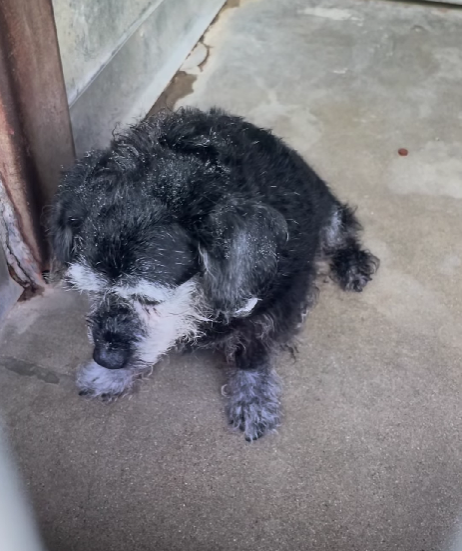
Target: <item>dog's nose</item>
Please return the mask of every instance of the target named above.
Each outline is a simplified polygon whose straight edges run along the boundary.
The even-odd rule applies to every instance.
[[[95,347],[93,354],[93,358],[95,362],[104,367],[108,369],[120,369],[124,367],[128,360],[129,356],[129,351],[124,349],[111,349],[101,346],[103,347]]]

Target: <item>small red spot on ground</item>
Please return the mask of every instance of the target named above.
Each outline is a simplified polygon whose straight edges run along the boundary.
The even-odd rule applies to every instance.
[[[398,150],[398,154],[401,156],[407,156],[409,152],[408,151],[408,150],[404,148],[401,148]]]

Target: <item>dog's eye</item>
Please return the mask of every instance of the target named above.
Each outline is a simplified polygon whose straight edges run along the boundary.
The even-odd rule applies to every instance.
[[[135,300],[136,300],[141,304],[147,306],[155,306],[159,304],[159,301],[154,300],[143,296],[134,296]]]

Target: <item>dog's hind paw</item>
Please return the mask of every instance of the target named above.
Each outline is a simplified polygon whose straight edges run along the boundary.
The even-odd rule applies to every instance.
[[[373,274],[377,271],[380,263],[378,258],[373,255],[368,251],[363,250],[355,245],[349,248],[339,250],[334,256],[332,260],[333,273],[342,289],[349,291],[361,292],[371,279]]]
[[[253,441],[274,430],[280,423],[279,385],[276,374],[269,372],[236,370],[230,378],[227,388],[229,401],[227,408],[227,412],[230,424],[236,429],[240,429],[244,434],[247,441]]]

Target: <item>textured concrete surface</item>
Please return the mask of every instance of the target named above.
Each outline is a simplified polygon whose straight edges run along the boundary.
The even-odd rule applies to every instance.
[[[220,390],[224,378],[217,359],[208,355],[174,356],[162,363],[137,395],[109,406],[79,399],[72,384],[74,367],[90,353],[85,336],[83,298],[55,290],[17,307],[10,316],[1,341],[0,405],[49,550],[102,551],[150,550],[227,551],[459,551],[462,508],[462,271],[461,45],[462,11],[369,0],[312,0],[247,0],[225,11],[203,40],[210,53],[182,103],[223,106],[273,128],[303,153],[343,198],[358,206],[358,213],[366,228],[366,243],[383,261],[378,277],[362,295],[346,295],[326,282],[300,341],[298,361],[284,358],[279,369],[284,381],[284,423],[278,433],[250,445],[227,429]],[[408,148],[408,156],[398,156],[398,148]]]

